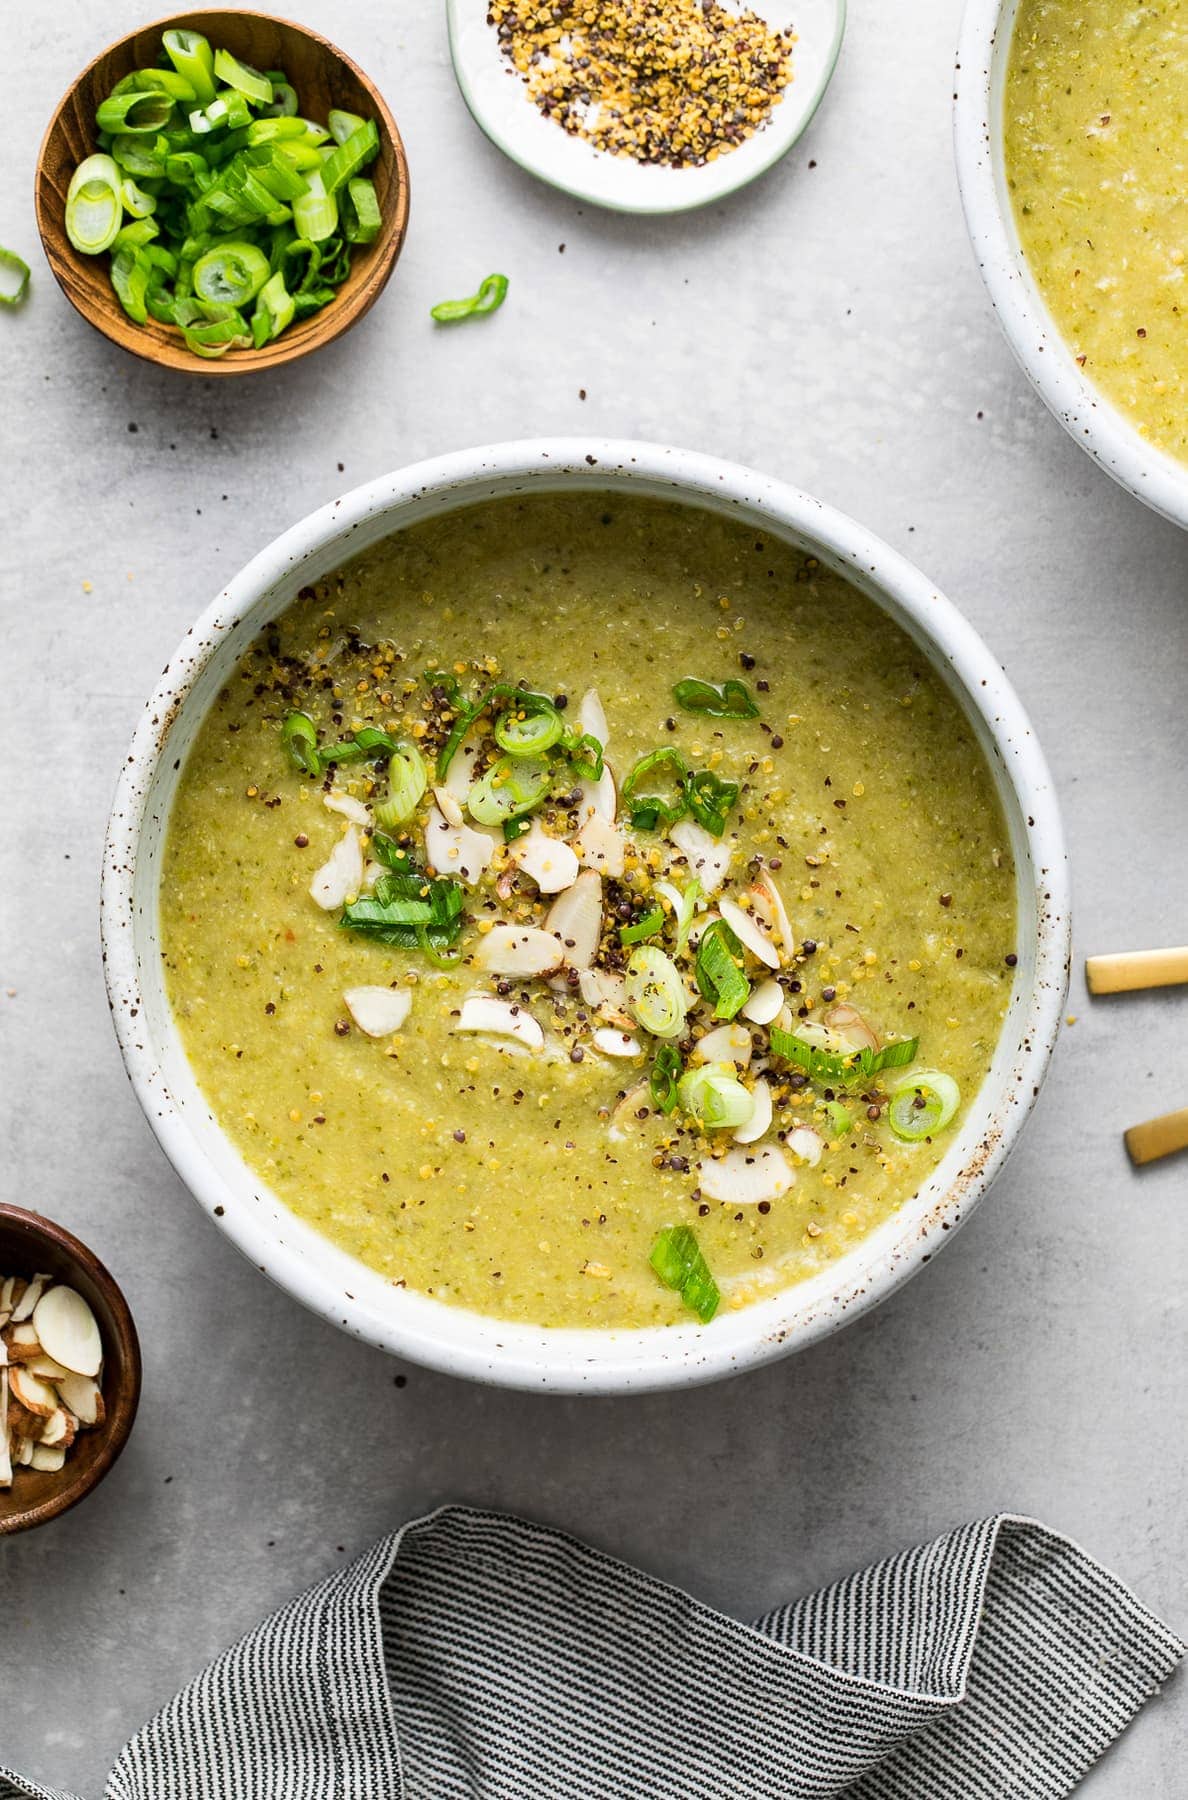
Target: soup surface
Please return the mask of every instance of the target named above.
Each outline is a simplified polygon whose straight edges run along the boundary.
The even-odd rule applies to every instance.
[[[1010,52],[1005,99],[1006,168],[1023,249],[1046,301],[1083,368],[1152,444],[1180,459],[1188,459],[1188,319],[1185,308],[1188,243],[1188,0],[1122,5],[1116,0],[1021,0]]]
[[[892,1213],[932,1171],[987,1070],[1013,982],[1014,882],[1005,827],[988,770],[957,707],[907,637],[843,580],[763,532],[678,504],[588,493],[496,501],[403,531],[298,597],[247,653],[203,724],[183,772],[165,846],[160,908],[169,995],[199,1084],[244,1158],[291,1209],[393,1281],[480,1312],[549,1325],[644,1326],[740,1306],[828,1266]]]

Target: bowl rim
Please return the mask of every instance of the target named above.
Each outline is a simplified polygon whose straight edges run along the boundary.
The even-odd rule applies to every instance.
[[[850,518],[784,483],[709,456],[648,443],[547,438],[488,446],[433,458],[366,483],[290,528],[240,570],[186,635],[141,716],[120,774],[105,842],[101,895],[101,929],[109,1003],[126,1069],[150,1125],[186,1186],[251,1261],[313,1311],[368,1343],[443,1371],[504,1386],[571,1392],[644,1391],[713,1380],[804,1347],[893,1292],[950,1238],[999,1170],[1039,1092],[1059,1026],[1068,985],[1070,926],[1067,856],[1051,776],[1026,714],[995,658],[956,608],[908,561]],[[228,633],[250,618],[254,627],[301,584],[303,565],[332,549],[346,561],[355,532],[382,519],[397,531],[411,507],[462,508],[487,492],[536,486],[628,486],[637,478],[681,502],[750,517],[811,545],[859,585],[885,594],[892,617],[911,621],[936,665],[952,671],[965,710],[994,742],[1036,883],[1032,918],[1021,905],[1016,942],[1035,946],[1035,977],[1029,992],[1017,981],[1010,1005],[1020,1007],[997,1111],[989,1106],[984,1084],[958,1172],[914,1220],[894,1215],[887,1241],[875,1249],[874,1233],[815,1284],[799,1284],[702,1327],[681,1325],[631,1332],[549,1329],[492,1319],[406,1290],[373,1310],[339,1277],[309,1263],[292,1242],[297,1221],[256,1176],[239,1174],[262,1191],[245,1195],[227,1181],[196,1138],[166,1083],[149,1028],[137,948],[136,858],[157,771],[171,753],[170,737],[199,677]],[[242,1201],[266,1197],[286,1223],[279,1229]],[[157,970],[154,892],[147,968]],[[222,1148],[230,1144],[206,1108],[213,1135]],[[166,1028],[185,1062],[172,1021]]]
[[[0,1516],[0,1538],[31,1529],[63,1515],[93,1491],[110,1471],[124,1449],[136,1417],[142,1386],[142,1360],[137,1330],[122,1289],[98,1256],[69,1230],[50,1218],[7,1202],[0,1202],[0,1228],[11,1223],[33,1238],[43,1240],[84,1270],[91,1281],[102,1291],[113,1315],[115,1347],[121,1375],[120,1404],[114,1416],[101,1425],[102,1436],[93,1462],[38,1505]],[[68,1461],[62,1473],[70,1471]]]
[[[117,347],[143,361],[178,374],[221,378],[277,370],[339,340],[372,309],[391,277],[407,236],[410,200],[408,159],[398,127],[382,91],[355,60],[317,29],[279,14],[244,6],[194,6],[144,22],[101,48],[70,82],[52,110],[38,146],[33,179],[35,220],[42,251],[61,292],[79,317]],[[258,354],[211,358],[194,357],[184,363],[165,356],[155,337],[120,332],[116,317],[84,311],[66,281],[63,262],[46,241],[48,212],[46,162],[49,144],[65,108],[88,74],[104,59],[147,32],[161,32],[205,14],[240,15],[280,26],[311,40],[351,70],[376,103],[381,129],[390,140],[397,174],[394,227],[384,253],[380,278],[355,308],[340,315],[326,335],[309,342],[294,341],[264,361]],[[70,245],[70,256],[79,255]]]
[[[966,0],[957,55],[953,105],[953,140],[958,183],[969,239],[992,305],[1014,355],[1051,412],[1077,443],[1121,486],[1160,515],[1188,528],[1188,467],[1144,440],[1111,399],[1085,377],[1033,279],[1020,243],[1005,190],[1002,163],[1002,83],[1020,0]]]

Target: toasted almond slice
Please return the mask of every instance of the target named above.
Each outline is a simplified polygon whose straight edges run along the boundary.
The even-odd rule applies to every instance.
[[[102,1359],[102,1347],[99,1329],[92,1310],[84,1298],[69,1286],[58,1285],[51,1288],[38,1303],[33,1322],[45,1352],[74,1373],[93,1376],[98,1374]]]
[[[58,1408],[58,1397],[53,1387],[38,1377],[29,1374],[23,1365],[14,1365],[9,1372],[10,1393],[26,1411],[42,1419],[47,1418]]]
[[[35,1441],[39,1438],[46,1420],[44,1416],[34,1413],[20,1403],[13,1394],[10,1383],[6,1414],[7,1425],[11,1436],[15,1438],[28,1438]]]
[[[669,833],[670,840],[684,856],[692,873],[700,882],[703,895],[708,896],[717,892],[725,878],[732,856],[731,846],[722,840],[715,838],[694,820],[682,819],[672,826]]]
[[[510,856],[520,869],[533,880],[542,894],[557,894],[573,886],[580,871],[578,854],[569,844],[546,833],[537,820],[533,822],[528,831],[511,845]]]
[[[750,1205],[779,1198],[794,1184],[795,1174],[781,1150],[773,1146],[755,1150],[741,1149],[731,1150],[721,1159],[705,1159],[699,1166],[699,1186],[704,1196],[732,1205]]]
[[[530,926],[497,924],[479,942],[474,955],[475,965],[496,974],[533,978],[550,974],[560,967],[564,957],[563,948],[551,931]]]
[[[617,1058],[632,1058],[642,1054],[642,1046],[637,1038],[626,1032],[608,1027],[600,1027],[593,1032],[593,1043],[605,1055]]]
[[[43,1352],[27,1360],[25,1366],[30,1373],[43,1379],[56,1386],[60,1379],[72,1373]]]
[[[73,1442],[77,1428],[77,1423],[71,1414],[60,1405],[43,1424],[38,1442],[46,1446],[60,1445],[67,1450]]]
[[[449,825],[455,828],[461,828],[466,822],[459,798],[446,785],[438,785],[433,790],[433,797],[438,808]]]
[[[865,1018],[851,1005],[840,1002],[823,1015],[823,1024],[844,1039],[848,1046],[856,1051],[866,1048],[876,1051],[880,1048],[880,1040]]]
[[[561,941],[564,962],[577,970],[591,967],[597,952],[602,926],[602,880],[596,871],[584,870],[571,887],[558,897],[547,916],[545,929]]]
[[[779,982],[774,979],[768,979],[758,984],[740,1009],[742,1016],[753,1023],[765,1026],[775,1021],[784,1005],[784,994]]]
[[[734,1141],[743,1144],[754,1143],[763,1137],[771,1127],[773,1119],[773,1105],[770,1086],[760,1079],[751,1090],[754,1106],[750,1119],[733,1133]]]
[[[40,1442],[31,1446],[28,1462],[33,1469],[48,1472],[59,1472],[64,1464],[66,1451],[63,1445],[47,1446]]]
[[[436,804],[430,811],[425,833],[426,855],[430,869],[440,875],[454,878],[470,886],[475,885],[494,857],[497,840],[491,833],[464,824],[458,827],[451,825]]]
[[[723,897],[718,904],[721,916],[735,933],[744,947],[769,968],[776,969],[780,966],[780,956],[754,916],[728,897]]]
[[[343,1001],[359,1029],[369,1036],[376,1038],[385,1037],[399,1031],[404,1024],[412,1004],[412,990],[407,988],[392,988],[376,985],[363,985],[344,990]]]
[[[611,819],[595,811],[585,822],[573,841],[574,852],[582,865],[614,879],[620,878],[625,871],[626,840],[622,831]]]
[[[14,1438],[12,1449],[14,1463],[18,1466],[31,1466],[34,1446],[33,1441],[27,1438]]]
[[[695,1043],[692,1054],[694,1061],[732,1063],[741,1067],[749,1063],[753,1052],[751,1034],[744,1028],[732,1022],[720,1026],[708,1032]]]
[[[544,1046],[544,1033],[538,1021],[522,1006],[485,996],[473,996],[464,1002],[454,1027],[455,1031],[488,1033],[493,1035],[512,1037],[534,1051]]]
[[[616,780],[609,764],[604,762],[602,775],[596,781],[586,777],[580,782],[581,800],[578,809],[579,825],[584,826],[589,819],[596,815],[613,822],[618,811],[618,796]]]
[[[598,741],[605,752],[609,741],[609,729],[606,714],[597,689],[590,688],[584,695],[579,706],[579,721],[582,733],[592,736]]]
[[[9,1360],[14,1363],[26,1363],[43,1354],[36,1330],[32,1323],[26,1321],[19,1325],[11,1325],[5,1328],[4,1336]]]
[[[753,884],[750,892],[756,914],[777,940],[784,954],[785,960],[791,958],[795,949],[795,942],[789,917],[776,881],[769,871],[763,870]]]
[[[824,1141],[818,1132],[811,1127],[800,1126],[788,1133],[785,1142],[794,1155],[807,1164],[814,1167],[820,1163],[824,1148]]]
[[[468,793],[479,772],[480,751],[477,739],[468,739],[461,744],[452,757],[443,785],[447,792],[459,802],[465,802]]]
[[[618,972],[590,968],[579,971],[579,991],[585,1006],[595,1009],[622,1010],[625,1004],[625,978]]]
[[[635,1083],[616,1104],[611,1114],[609,1137],[620,1142],[628,1131],[639,1125],[641,1112],[646,1118],[651,1112],[650,1084],[646,1080]]]
[[[48,1274],[35,1275],[25,1289],[20,1299],[13,1308],[11,1322],[15,1325],[30,1320],[42,1294],[54,1278]]]
[[[340,790],[335,790],[324,795],[323,802],[326,808],[346,818],[357,826],[366,827],[371,824],[371,814],[369,808],[353,796]]]
[[[318,905],[327,911],[336,910],[361,891],[364,873],[361,840],[358,828],[352,825],[334,847],[328,859],[315,874],[311,882],[309,892]]]
[[[101,1389],[96,1378],[81,1375],[69,1374],[62,1377],[55,1385],[62,1403],[76,1418],[81,1426],[87,1427],[103,1423],[105,1412]]]

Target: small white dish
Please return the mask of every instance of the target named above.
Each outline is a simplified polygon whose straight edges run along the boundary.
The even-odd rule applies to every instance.
[[[1018,234],[1004,166],[1004,97],[1008,60],[1019,0],[966,0],[955,82],[954,135],[958,179],[968,231],[982,277],[1009,345],[1049,409],[1079,445],[1121,486],[1168,519],[1188,529],[1188,467],[1145,440],[1121,410],[1080,371],[1073,351],[1050,312],[1027,263]]]
[[[750,8],[776,29],[794,28],[793,79],[773,109],[770,121],[739,147],[700,167],[674,168],[641,165],[629,157],[611,154],[571,135],[539,111],[520,76],[502,52],[495,29],[487,21],[487,0],[446,0],[450,42],[456,78],[472,116],[491,141],[528,172],[578,198],[617,211],[642,214],[676,213],[713,202],[753,181],[788,152],[808,126],[829,84],[839,53],[845,24],[846,0],[750,0]]]

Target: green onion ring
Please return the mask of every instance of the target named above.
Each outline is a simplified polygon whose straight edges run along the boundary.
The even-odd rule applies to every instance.
[[[29,286],[31,274],[29,265],[16,253],[0,246],[0,271],[11,271],[16,277],[16,287],[7,286],[0,282],[0,304],[10,307],[16,307],[23,301]]]
[[[474,316],[481,316],[494,312],[502,305],[508,291],[509,279],[501,274],[491,274],[484,280],[476,294],[465,299],[438,303],[430,309],[431,316],[437,323],[450,323]]]

